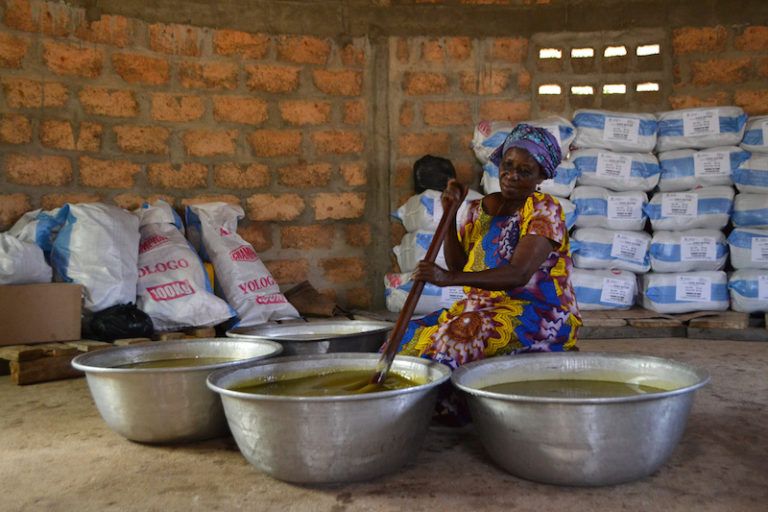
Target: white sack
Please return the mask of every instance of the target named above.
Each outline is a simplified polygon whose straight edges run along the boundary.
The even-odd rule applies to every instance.
[[[644,273],[650,270],[649,245],[652,237],[644,231],[618,231],[599,228],[578,228],[572,235],[570,245],[574,266],[584,269],[613,269],[626,270],[636,273]]]
[[[224,299],[234,308],[239,317],[238,326],[249,326],[263,323],[268,321],[299,317],[297,310],[291,305],[280,291],[278,284],[251,246],[237,234],[237,222],[244,214],[242,207],[222,202],[186,206],[186,220],[188,238],[204,260],[211,262]]]
[[[699,271],[712,271],[724,269],[728,256],[728,248],[725,236],[722,231],[710,229],[694,229],[685,231],[657,231],[653,233],[650,249],[650,259],[652,271],[661,273]]]
[[[737,227],[768,228],[768,194],[759,194],[741,193],[735,195],[734,202],[734,209],[732,219],[733,225]]]
[[[483,165],[487,163],[490,156],[504,141],[518,123],[507,121],[488,121],[482,120],[475,127],[472,141],[470,145],[476,157]],[[553,116],[546,118],[522,122],[537,127],[544,128],[552,134],[558,141],[563,159],[568,155],[569,147],[575,136],[575,129],[571,122],[561,117]]]
[[[166,201],[158,200],[153,205],[144,204],[136,213],[140,220],[140,239],[138,263],[137,307],[151,317],[155,330],[168,331],[191,327],[209,327],[222,323],[236,314],[224,300],[214,295],[207,273],[199,256],[184,236],[181,219]]]
[[[667,151],[658,155],[661,172],[658,189],[664,192],[683,191],[691,190],[700,186],[729,186],[733,184],[732,174],[746,160],[750,157],[749,153],[736,146],[727,146],[700,150],[686,149]]]
[[[20,240],[6,232],[0,234],[0,285],[32,284],[37,283],[48,283],[52,281],[52,269],[45,260],[42,249],[35,243]]]
[[[676,149],[693,148],[704,148],[737,145],[741,143],[745,128],[747,116],[740,107],[732,106],[723,106],[719,107],[705,107],[685,109],[664,112],[657,114],[658,124],[658,134],[656,148],[657,153]]]
[[[430,231],[434,232],[437,228],[443,213],[443,208],[440,199],[442,192],[435,190],[428,189],[423,192],[412,196],[391,215],[401,221],[408,232],[420,230]],[[484,197],[479,192],[469,189],[464,202],[459,209],[457,215],[457,219],[461,219],[469,201]]]
[[[645,192],[639,191],[614,192],[602,187],[592,186],[576,186],[570,200],[574,203],[576,210],[575,227],[595,227],[615,230],[642,231],[645,225],[647,216],[644,210],[648,200]]]
[[[572,146],[576,148],[601,148],[619,152],[632,152],[647,153],[652,151],[656,144],[658,127],[656,118],[654,114],[615,112],[600,110],[579,109],[574,113],[573,124],[576,128],[576,136]]]
[[[646,192],[652,190],[658,183],[661,170],[656,156],[649,153],[619,153],[604,149],[580,149],[571,153],[571,159],[576,166],[579,173],[578,184],[598,186],[617,191],[637,190]]]
[[[140,236],[137,217],[122,208],[101,203],[69,204],[66,222],[54,240],[51,255],[51,263],[59,278],[65,281],[81,284],[85,298],[84,309],[91,312],[97,312],[116,305],[136,302],[138,249]]]
[[[618,270],[592,270],[573,268],[571,274],[571,281],[579,309],[584,310],[627,309],[635,305],[637,294],[637,278],[633,272]]]
[[[564,159],[556,169],[555,176],[551,179],[544,180],[537,188],[538,191],[561,197],[568,197],[571,193],[577,182],[579,175],[579,171],[572,161]],[[490,161],[483,165],[483,173],[481,179],[481,184],[483,191],[487,194],[500,191],[499,176],[498,167]]]
[[[434,232],[419,230],[414,232],[409,232],[404,235],[399,245],[393,247],[393,251],[396,257],[401,272],[406,273],[411,272],[416,269],[418,262],[424,259],[427,251],[434,235]],[[435,259],[435,264],[443,268],[447,268],[445,260],[444,252],[442,244]]]
[[[34,243],[43,250],[46,261],[50,261],[50,255],[54,240],[59,231],[66,221],[69,210],[69,204],[63,206],[52,210],[45,211],[38,209],[27,212],[6,232],[21,241]]]
[[[749,193],[768,194],[768,153],[756,153],[740,165],[733,173],[733,181],[736,187],[740,192]]]
[[[732,230],[727,239],[729,248],[731,266],[736,269],[768,269],[768,229],[742,228],[736,228]]]
[[[451,307],[453,303],[466,297],[461,286],[441,287],[426,282],[415,308],[414,315],[425,315],[441,309]],[[410,273],[393,273],[384,275],[385,287],[385,301],[387,310],[391,312],[400,312],[404,306],[405,302],[414,283]]]
[[[735,193],[732,187],[722,186],[715,186],[695,189],[685,192],[661,192],[655,193],[647,205],[645,210],[654,231],[683,231],[700,228],[715,229],[721,229],[728,224],[733,208],[733,200]]]
[[[574,226],[576,222],[577,216],[576,208],[573,202],[568,199],[561,197],[557,197],[553,196],[553,198],[559,202],[563,211],[564,216],[566,225],[566,229],[570,230]]]
[[[673,273],[658,273],[652,272],[641,276],[642,290],[642,306],[646,309],[667,314],[686,313],[696,311],[726,311],[729,306],[729,296],[727,288],[727,277],[725,271],[703,271],[701,272]]]
[[[742,148],[750,152],[758,152],[763,153],[768,152],[768,116],[750,116],[747,120],[744,135],[741,144]]]
[[[751,313],[760,312],[768,312],[768,269],[760,270],[752,269],[754,270],[738,270],[734,272],[729,276],[728,287],[730,293],[731,303],[731,308],[735,311]]]

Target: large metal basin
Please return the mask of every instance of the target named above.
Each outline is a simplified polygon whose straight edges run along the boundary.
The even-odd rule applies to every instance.
[[[655,357],[623,354],[575,352],[520,355],[488,359],[467,364],[454,371],[451,382],[466,395],[479,438],[490,456],[498,465],[516,476],[543,483],[580,486],[596,486],[617,484],[643,478],[660,468],[672,454],[682,435],[691,407],[695,390],[709,382],[708,372],[683,363]],[[661,387],[669,391],[622,397],[594,398],[544,398],[494,393],[478,389],[500,383],[542,379],[573,379],[622,381]]]
[[[179,341],[152,342],[104,349],[76,356],[72,362],[73,367],[85,372],[88,385],[97,408],[109,427],[130,440],[149,443],[159,443],[203,440],[229,434],[219,396],[206,388],[206,378],[212,371],[233,366],[248,361],[260,360],[280,353],[282,346],[276,342],[236,340],[225,338],[202,338]],[[229,358],[236,361],[197,366],[158,368],[116,368],[116,366],[140,362],[174,359],[184,359],[195,356]]]
[[[263,395],[233,391],[228,389],[262,377],[296,377],[335,370],[370,369],[373,375],[379,358],[378,354],[337,354],[280,357],[261,363],[215,372],[208,377],[208,387],[220,393],[229,427],[240,450],[247,460],[258,469],[280,480],[299,483],[336,483],[366,480],[394,471],[416,456],[426,434],[436,400],[437,387],[450,378],[450,367],[425,359],[398,355],[393,362],[392,371],[424,381],[424,384],[404,389],[375,393],[341,396],[306,397]]]
[[[333,319],[308,322],[304,321],[292,321],[275,324],[263,324],[255,326],[231,329],[226,334],[230,337],[245,339],[268,340],[276,341],[283,344],[283,356],[310,354],[318,354],[344,352],[377,352],[386,340],[389,332],[395,325],[389,321]]]

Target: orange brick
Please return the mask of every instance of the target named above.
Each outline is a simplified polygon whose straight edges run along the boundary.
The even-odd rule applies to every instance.
[[[312,132],[310,136],[315,147],[315,151],[317,155],[337,154],[358,153],[362,151],[364,146],[364,136],[358,132],[333,130],[333,131]]]
[[[6,104],[10,107],[14,108],[27,107],[31,108],[48,107],[60,107],[65,106],[69,96],[69,91],[63,84],[52,82],[43,83],[39,81],[20,78],[7,78],[2,81]]]
[[[461,3],[465,4],[474,5],[508,5],[510,2],[510,0],[461,0]]]
[[[282,118],[290,124],[295,125],[317,125],[326,123],[330,121],[330,115],[331,103],[324,101],[302,100],[285,100],[278,103]]]
[[[401,188],[408,184],[413,174],[413,165],[404,165],[402,164],[397,166],[396,170],[395,179],[395,187]]]
[[[9,68],[20,68],[27,52],[28,46],[27,40],[12,36],[11,34],[0,33],[0,67]]]
[[[6,2],[4,23],[10,28],[30,32],[39,32],[50,36],[63,37],[70,35],[71,17],[70,8],[62,4],[22,0],[10,0]]]
[[[74,133],[70,121],[48,120],[42,120],[39,126],[39,135],[41,143],[47,147],[64,150],[75,150],[75,142]]]
[[[493,60],[500,60],[515,63],[521,63],[525,61],[527,54],[527,47],[528,41],[524,38],[518,37],[516,38],[494,38],[492,47],[487,57]]]
[[[321,69],[313,70],[313,81],[316,87],[325,94],[344,96],[356,96],[361,94],[362,90],[362,72],[353,70],[335,71],[330,71]]]
[[[32,209],[30,202],[29,197],[22,193],[17,193],[13,194],[0,194],[0,231],[4,231],[10,228],[23,214]]]
[[[246,71],[248,74],[247,85],[250,90],[274,93],[283,93],[295,91],[299,85],[299,74],[302,69],[298,67],[276,66],[260,66],[246,66]]]
[[[734,46],[737,50],[744,51],[764,51],[768,50],[768,27],[764,26],[749,26],[741,34],[735,37],[734,42]]]
[[[768,89],[761,89],[759,90],[754,90],[736,91],[734,94],[734,104],[743,108],[744,111],[749,115],[763,115],[768,114]]]
[[[53,41],[43,41],[43,59],[47,67],[56,74],[61,75],[75,75],[90,78],[95,78],[100,75],[102,67],[102,52],[96,48],[60,43]]]
[[[139,113],[139,108],[135,95],[133,91],[123,90],[111,91],[104,88],[85,86],[79,93],[79,99],[85,113],[95,115],[102,115],[114,117],[136,117]]]
[[[398,154],[405,156],[416,156],[420,157],[429,154],[446,154],[450,152],[450,137],[448,133],[441,133],[416,134],[405,134],[398,136]]]
[[[308,262],[304,259],[298,260],[289,260],[265,261],[264,263],[278,284],[293,283],[298,283],[307,279]]]
[[[78,159],[79,175],[79,183],[84,186],[102,188],[122,188],[129,189],[134,187],[134,176],[142,171],[140,166],[127,160],[109,160],[97,159],[86,156],[80,156]]]
[[[684,96],[671,96],[669,100],[671,108],[675,110],[701,107],[724,106],[730,104],[730,100],[728,94],[723,91],[719,91],[713,96],[704,97]]]
[[[412,102],[403,102],[400,107],[400,111],[399,122],[401,126],[408,127],[413,123],[415,117],[415,113],[414,106]]]
[[[262,123],[268,119],[268,106],[267,102],[259,98],[238,96],[218,96],[213,98],[214,106],[214,117],[216,121],[229,121],[250,124],[258,124]]]
[[[113,129],[116,135],[117,146],[125,153],[142,154],[168,154],[168,139],[170,135],[170,130],[161,126],[144,126],[124,125],[122,126],[115,126]]]
[[[372,295],[371,288],[367,287],[356,287],[358,288],[353,288],[347,291],[346,297],[346,301],[347,308],[369,310],[372,304]]]
[[[207,157],[219,155],[234,155],[236,150],[237,130],[218,131],[198,130],[191,130],[183,134],[182,138],[187,155],[199,157]]]
[[[321,259],[318,263],[324,272],[324,276],[328,281],[336,283],[342,283],[358,281],[367,277],[368,267],[368,263],[364,260],[360,258],[330,258],[326,259]]]
[[[756,62],[756,69],[758,76],[763,77],[768,77],[768,56],[760,58]]]
[[[272,223],[264,223],[254,222],[246,226],[238,226],[238,234],[247,242],[251,244],[256,252],[259,253],[267,251],[273,247],[272,234]]]
[[[314,225],[310,226],[285,226],[280,228],[280,240],[282,248],[287,248],[304,250],[318,248],[331,248],[333,244],[334,230],[334,225]]]
[[[463,61],[469,58],[471,54],[472,46],[470,38],[466,37],[451,37],[446,40],[446,51],[450,59],[454,60]]]
[[[720,83],[741,83],[745,81],[751,65],[751,58],[744,58],[735,60],[712,60],[693,62],[691,64],[691,83],[694,85],[708,85]]]
[[[346,184],[350,186],[361,186],[367,184],[367,179],[365,165],[362,163],[344,163],[339,166],[340,172]]]
[[[521,121],[530,118],[531,112],[531,107],[530,102],[522,101],[515,102],[495,101],[489,101],[482,104],[480,108],[480,119],[486,119],[516,121]]]
[[[246,199],[246,215],[250,220],[259,221],[289,221],[294,220],[300,216],[305,208],[305,200],[296,194],[284,194],[280,195],[260,194],[254,194]]]
[[[74,204],[96,202],[100,201],[101,197],[95,194],[79,193],[68,193],[64,194],[46,194],[41,197],[40,205],[43,210],[50,210],[60,207],[67,203]]]
[[[359,218],[363,216],[365,209],[366,198],[364,193],[320,193],[311,198],[311,205],[315,212],[315,220],[337,219],[350,219]]]
[[[352,224],[344,226],[344,234],[347,245],[354,247],[365,247],[370,245],[372,236],[371,233],[371,226],[367,224]]]
[[[531,85],[531,74],[527,71],[521,71],[518,77],[518,90],[522,93],[526,93],[530,91]]]
[[[510,73],[502,70],[493,69],[488,72],[479,72],[465,71],[460,74],[460,89],[467,94],[477,94],[481,95],[500,94],[506,90],[510,81]]]
[[[687,27],[674,30],[672,39],[673,51],[674,55],[681,55],[696,52],[713,53],[717,53],[721,52],[725,49],[727,40],[727,31],[723,26],[716,27]]]
[[[112,15],[101,15],[100,19],[89,23],[85,20],[79,25],[75,31],[75,36],[80,39],[94,43],[106,44],[124,48],[132,43],[135,32],[135,25],[134,21],[122,16]]]
[[[8,154],[5,159],[5,177],[8,182],[23,185],[32,185],[37,186],[42,185],[61,186],[71,184],[73,175],[72,164],[69,158],[61,156],[39,156],[16,154]]]
[[[250,59],[260,59],[264,57],[270,45],[270,38],[264,34],[255,34],[233,30],[218,30],[214,33],[213,40],[214,51],[219,54],[228,56],[235,55]]]
[[[176,166],[169,163],[152,163],[147,165],[147,177],[151,186],[160,188],[173,189],[183,189],[202,188],[207,187],[208,167],[205,165],[197,163],[186,163]]]
[[[442,41],[423,41],[422,44],[421,51],[422,59],[426,62],[441,62],[444,60],[443,45]]]
[[[350,125],[359,125],[365,121],[365,112],[364,101],[349,101],[344,104],[344,116],[343,123]]]
[[[423,109],[423,118],[426,125],[433,126],[468,126],[472,125],[471,109],[469,103],[465,102],[425,102],[422,107]]]
[[[294,188],[310,188],[327,186],[332,176],[332,168],[330,164],[322,162],[310,164],[301,161],[300,163],[280,168],[278,171],[280,178],[280,184]]]
[[[475,175],[479,173],[475,170],[475,164],[468,162],[461,162],[458,161],[454,162],[453,161],[456,172],[456,177],[459,182],[469,185],[473,183]],[[468,145],[465,147],[469,147]]]
[[[140,195],[131,193],[125,193],[123,194],[119,194],[113,198],[115,204],[127,210],[132,211],[142,206],[145,202],[151,204],[155,202],[159,199],[161,199],[172,205],[176,202],[174,196],[159,194],[154,194],[144,197]],[[183,217],[183,212],[179,212]]]
[[[191,26],[172,24],[173,25],[159,24],[151,24],[149,27],[149,38],[150,48],[157,52],[175,55],[190,56],[196,57],[200,56],[200,29]]]
[[[252,133],[248,138],[255,154],[261,157],[269,157],[299,155],[301,154],[301,146],[302,136],[300,131],[294,130],[259,130]]]
[[[186,209],[186,206],[198,204],[202,204],[212,202],[223,202],[240,206],[241,202],[237,196],[229,194],[200,194],[190,198],[182,198],[180,202],[182,209]]]
[[[402,223],[398,222],[394,222],[390,225],[391,229],[390,238],[390,242],[393,247],[399,245],[407,231]]]
[[[117,53],[112,56],[113,69],[128,83],[137,83],[153,85],[161,84],[165,84],[169,82],[169,64],[167,59],[158,57],[154,57],[132,53]]]
[[[360,48],[357,43],[348,43],[340,50],[341,61],[344,66],[361,66],[365,64],[366,60],[366,51],[364,48]]]
[[[24,116],[15,114],[3,114],[0,118],[0,142],[4,142],[14,144],[21,144],[31,142],[32,138],[32,124],[28,118]]]
[[[179,66],[179,80],[182,86],[188,89],[200,88],[233,90],[237,87],[238,69],[236,65],[226,63],[216,62],[199,63],[197,62],[182,62]]]
[[[88,151],[95,152],[100,150],[101,144],[101,139],[103,131],[103,126],[96,123],[85,122],[80,125],[79,133],[76,134],[76,149],[80,151]]]
[[[156,93],[151,95],[151,115],[154,120],[163,121],[183,122],[197,120],[201,118],[205,112],[202,98],[198,96],[180,95],[176,95],[164,93]]]
[[[402,37],[397,39],[395,54],[398,61],[402,63],[408,63],[410,56],[410,50],[408,42],[408,39]]]
[[[305,64],[314,64],[325,65],[328,59],[330,52],[330,45],[326,42],[318,38],[305,36],[279,36],[277,40],[277,53],[280,60],[296,63]]]
[[[222,188],[237,189],[253,189],[267,186],[270,182],[270,172],[268,167],[264,165],[256,163],[247,166],[230,163],[217,165],[214,168],[214,181],[215,185]]]
[[[447,92],[448,86],[447,78],[444,74],[420,72],[409,72],[405,74],[403,88],[406,93],[410,95],[418,95],[439,94]]]

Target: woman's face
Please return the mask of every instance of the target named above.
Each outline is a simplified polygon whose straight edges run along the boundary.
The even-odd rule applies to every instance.
[[[506,199],[517,200],[525,199],[535,191],[538,184],[543,181],[545,177],[538,162],[533,157],[529,152],[522,148],[512,147],[504,155],[499,167],[499,181],[502,196]]]

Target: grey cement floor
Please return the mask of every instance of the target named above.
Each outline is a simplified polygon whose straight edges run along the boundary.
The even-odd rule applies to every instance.
[[[325,487],[298,486],[277,481],[255,469],[244,459],[231,438],[173,446],[149,446],[128,441],[109,429],[98,414],[83,378],[24,386],[13,385],[8,377],[0,377],[0,511],[329,511],[537,511],[768,511],[768,343],[667,339],[587,340],[580,342],[581,350],[643,353],[676,359],[709,369],[712,383],[697,392],[683,439],[668,462],[656,473],[633,483],[601,488],[570,488],[529,482],[506,473],[491,462],[472,431],[455,433],[430,428],[424,447],[400,472],[363,483]]]

